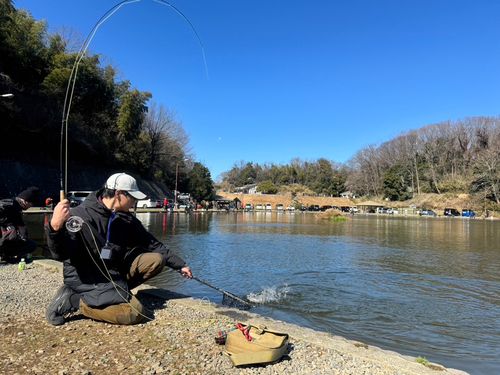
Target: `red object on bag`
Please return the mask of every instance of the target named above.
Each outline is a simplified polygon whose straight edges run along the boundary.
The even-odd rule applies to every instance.
[[[250,332],[250,328],[249,326],[245,327],[240,323],[237,323],[236,326],[236,328],[240,330],[242,332],[248,342],[252,341],[252,337],[250,335],[249,330]]]

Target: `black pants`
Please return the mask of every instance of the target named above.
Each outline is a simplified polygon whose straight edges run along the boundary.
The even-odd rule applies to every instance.
[[[27,254],[31,253],[35,250],[37,246],[36,242],[30,240],[21,241],[5,242],[0,248],[0,255],[4,261],[9,262],[17,263],[22,258],[26,258]]]

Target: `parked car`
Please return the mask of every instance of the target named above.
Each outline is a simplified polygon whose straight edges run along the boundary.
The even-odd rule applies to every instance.
[[[432,210],[423,210],[418,214],[421,216],[430,216],[435,217],[438,215]]]
[[[177,198],[179,200],[190,200],[190,198],[191,198],[189,193],[178,193]]]
[[[258,210],[263,210],[264,208],[265,207],[261,204],[257,204],[256,206],[255,204],[255,209]]]
[[[92,192],[93,191],[69,191],[67,194],[67,199],[69,200],[70,204],[71,207],[75,207],[82,203]]]
[[[445,208],[444,211],[444,216],[452,217],[456,216],[460,216],[460,212],[454,208]]]
[[[193,209],[193,206],[191,204],[187,203],[180,203],[179,205],[178,203],[178,208],[176,208],[180,211],[189,211]]]
[[[311,211],[320,211],[320,209],[319,205],[312,205],[308,207],[308,210]]]
[[[142,200],[139,200],[137,203],[137,207],[140,208],[162,208],[163,206],[163,204],[162,200],[152,199],[146,199]]]
[[[292,205],[290,205],[286,207],[286,210],[289,211],[295,211],[295,207]]]
[[[463,209],[462,212],[462,217],[465,217],[474,218],[476,215],[474,211],[470,209]]]
[[[280,212],[283,212],[284,211],[284,207],[283,204],[277,204],[276,206],[276,210]]]
[[[244,210],[247,211],[252,211],[253,209],[253,208],[252,204],[248,203],[244,205],[246,206],[245,207]]]
[[[272,210],[272,205],[270,204],[266,204],[265,206],[265,210],[269,210],[268,211]]]

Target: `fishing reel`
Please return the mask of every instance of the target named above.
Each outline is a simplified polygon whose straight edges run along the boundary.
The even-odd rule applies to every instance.
[[[75,233],[79,232],[82,228],[84,222],[82,218],[78,216],[73,216],[69,217],[65,224],[65,226],[68,231],[68,232]]]

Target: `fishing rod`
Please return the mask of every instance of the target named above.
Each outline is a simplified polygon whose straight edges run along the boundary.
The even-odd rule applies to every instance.
[[[68,172],[68,135],[69,119],[78,73],[79,66],[85,55],[92,41],[101,25],[111,18],[116,12],[124,6],[142,1],[143,0],[124,0],[112,7],[103,14],[92,28],[78,52],[71,70],[65,95],[63,107],[61,126],[60,145],[60,201],[66,199]],[[203,44],[194,26],[188,18],[175,6],[164,0],[152,0],[155,2],[166,6],[172,9],[187,22],[196,37],[201,49],[206,75],[208,79],[208,68]],[[105,274],[92,255],[92,250],[88,248],[84,240],[86,247],[92,259],[105,278],[112,283],[118,294],[127,303],[140,315],[150,320],[152,319],[144,315],[131,305],[129,301],[120,293],[118,289],[122,289],[125,294],[130,294],[130,292],[122,288],[114,282],[104,261],[102,259],[102,265],[105,271]],[[87,225],[93,239],[97,251],[99,247],[90,226],[81,218],[77,216],[71,216],[66,223],[66,228],[71,232],[80,232],[84,224]],[[250,303],[224,290],[214,286],[204,280],[194,277],[192,278],[197,281],[220,292],[231,301],[233,301],[247,309],[251,307]]]
[[[79,66],[99,28],[119,10],[126,5],[143,1],[144,0],[125,0],[118,3],[106,11],[99,19],[92,28],[78,52],[71,70],[65,95],[62,115],[60,141],[60,200],[65,199],[67,193],[68,159],[68,125],[71,107],[75,89]],[[166,0],[151,0],[157,3],[166,6],[170,8],[184,20],[190,27],[194,34],[201,49],[205,72],[208,79],[208,67],[204,47],[200,37],[191,21],[177,8]]]

